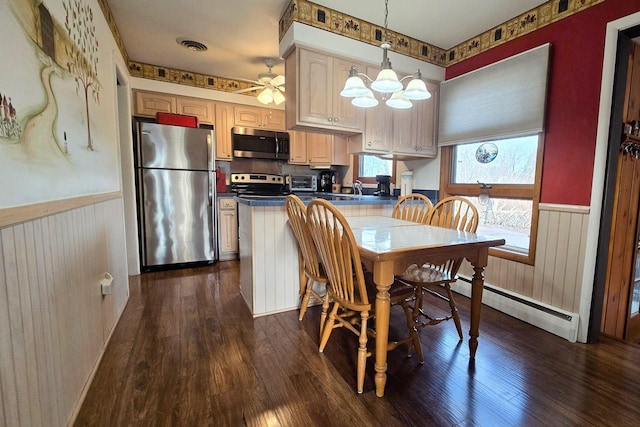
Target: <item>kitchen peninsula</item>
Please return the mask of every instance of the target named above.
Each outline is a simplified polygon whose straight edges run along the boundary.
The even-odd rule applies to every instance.
[[[295,238],[288,224],[285,206],[285,196],[265,197],[259,198],[258,197],[234,197],[238,204],[240,275],[241,293],[254,317],[297,309],[299,301],[300,278],[299,274],[298,249]],[[368,216],[379,215],[390,216],[397,199],[390,197],[330,195],[319,196],[301,196],[302,201],[306,204],[315,197],[323,197],[334,203],[345,216]]]

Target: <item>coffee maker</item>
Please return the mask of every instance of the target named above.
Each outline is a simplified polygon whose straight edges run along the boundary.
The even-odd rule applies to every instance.
[[[320,171],[319,188],[319,192],[332,192],[332,187],[335,182],[335,172],[331,170],[326,170],[321,172]]]
[[[374,195],[385,196],[390,196],[390,182],[391,176],[387,175],[376,175],[377,186],[377,190],[374,194]]]

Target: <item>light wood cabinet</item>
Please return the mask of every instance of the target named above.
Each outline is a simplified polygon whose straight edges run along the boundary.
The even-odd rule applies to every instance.
[[[177,97],[176,99],[177,111],[178,114],[189,115],[198,117],[200,123],[215,123],[215,106],[214,102],[202,99]]]
[[[367,109],[366,116],[365,132],[361,135],[349,137],[349,154],[385,154],[391,157],[402,160],[408,160],[416,158],[433,158],[437,156],[437,110],[439,91],[438,85],[430,82],[426,82],[427,88],[432,95],[428,100],[412,101],[413,107],[409,109],[394,109],[388,106],[382,101],[375,107]],[[376,75],[376,69],[368,69],[368,75]]]
[[[290,137],[290,156],[289,163],[303,165],[349,165],[349,155],[347,151],[347,138],[344,136],[302,132],[303,131],[289,131]]]
[[[157,112],[168,113],[177,113],[177,104],[176,99],[174,96],[157,93],[136,91],[135,94],[135,114],[141,116],[155,117]]]
[[[354,149],[356,152],[364,152],[376,154],[387,154],[391,152],[392,124],[391,116],[393,111],[380,99],[379,94],[375,94],[378,98],[379,102],[377,106],[365,109],[365,127],[360,146]],[[366,72],[368,76],[375,76],[379,73],[379,68],[373,67],[367,67]]]
[[[290,141],[290,154],[289,163],[291,164],[308,165],[307,148],[307,133],[300,131],[289,131]]]
[[[237,202],[230,197],[218,198],[218,225],[219,259],[221,261],[235,259],[238,257],[238,233]]]
[[[232,150],[231,131],[234,124],[234,117],[233,104],[217,102],[215,105],[215,124],[216,146],[216,160],[232,161]]]
[[[359,69],[365,69],[363,64],[343,58],[335,57],[316,51],[297,47],[285,60],[285,66],[287,98],[287,129],[312,130],[316,129],[353,134],[363,132],[364,112],[351,104],[351,98],[340,97],[339,93],[348,77],[350,69],[354,66]]]
[[[428,100],[413,101],[413,108],[405,110],[393,110],[392,139],[392,152],[398,158],[406,158],[421,157],[432,158],[437,156],[437,111],[436,107],[439,94],[439,89],[437,85],[429,82],[426,82],[427,88],[432,96]]]
[[[285,112],[282,110],[275,110],[268,108],[255,107],[242,105],[236,105],[234,109],[234,122],[235,126],[239,126],[255,128],[263,128],[273,130],[286,130],[285,123]]]
[[[172,95],[159,93],[142,91],[135,91],[135,115],[139,116],[156,117],[157,112],[188,115],[197,117],[200,123],[214,124],[215,120],[214,103],[215,102],[203,99],[176,96]]]
[[[316,164],[331,165],[333,161],[333,138],[331,135],[314,133],[307,133],[307,147],[308,163],[311,165]]]

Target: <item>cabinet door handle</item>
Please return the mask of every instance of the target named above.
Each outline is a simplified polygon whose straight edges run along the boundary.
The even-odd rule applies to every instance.
[[[340,120],[336,117],[332,120],[334,120],[334,122],[338,122]]]
[[[330,116],[328,119],[329,122],[332,122],[333,120],[332,116],[331,118]]]

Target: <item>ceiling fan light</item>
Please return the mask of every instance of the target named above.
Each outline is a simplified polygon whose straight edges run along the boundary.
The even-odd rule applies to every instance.
[[[386,93],[390,93],[399,91],[403,88],[402,84],[398,79],[397,75],[391,68],[381,69],[378,74],[375,81],[371,82],[371,88],[379,92]]]
[[[263,104],[268,104],[274,101],[274,97],[273,92],[270,88],[266,88],[257,96],[257,100]]]
[[[273,101],[275,105],[279,105],[286,100],[285,99],[285,98],[283,94],[282,94],[280,90],[277,89],[273,91]]]
[[[403,97],[404,91],[396,91],[391,97],[391,98],[386,101],[386,105],[393,108],[400,109],[407,109],[412,107],[412,103],[407,98]]]
[[[407,85],[403,95],[405,99],[416,100],[422,100],[427,99],[431,97],[431,95],[427,89],[425,82],[418,78],[413,78]]]
[[[378,100],[373,96],[373,92],[369,89],[366,89],[367,92],[363,95],[353,98],[351,102],[353,106],[364,108],[369,108],[374,107],[378,104]]]

